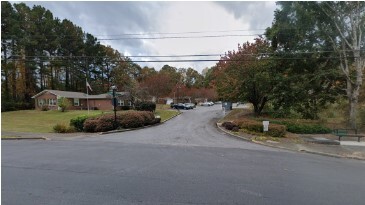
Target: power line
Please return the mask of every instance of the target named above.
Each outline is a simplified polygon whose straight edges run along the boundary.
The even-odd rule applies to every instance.
[[[129,58],[152,58],[179,57],[208,57],[212,56],[212,57],[216,56],[217,57],[224,56],[227,54],[183,54],[179,55],[130,55],[122,56],[120,57]],[[240,54],[238,55],[249,56],[272,55],[281,54],[293,55],[300,54],[307,54],[328,53],[348,52],[352,52],[352,50],[343,50],[335,51],[331,50],[333,51],[314,51],[296,52],[292,53],[288,52],[276,53],[270,52],[272,53],[267,53],[247,54]],[[13,57],[35,58],[61,58],[65,59],[84,58],[101,58],[110,57],[108,56],[84,56],[86,55],[78,56],[41,56],[39,55],[29,56],[13,55]],[[365,49],[361,49],[360,51],[365,51]]]
[[[93,37],[102,36],[136,36],[155,35],[171,35],[188,34],[192,34],[211,33],[218,33],[237,32],[250,32],[263,31],[267,29],[248,29],[246,30],[242,29],[238,29],[236,30],[228,30],[208,31],[196,31],[176,32],[143,32],[131,33],[111,34],[100,34],[94,35],[89,33],[85,33],[85,32],[81,35],[61,35],[63,36],[68,36],[83,37],[87,35],[85,34],[89,34],[93,36]],[[60,35],[44,35],[44,37],[55,37],[60,36]],[[34,35],[27,35],[30,36],[36,36]],[[9,34],[5,32],[4,34]]]
[[[251,31],[258,31],[267,30],[265,29],[254,29],[250,30],[229,30],[211,31],[196,31],[178,32],[152,32],[138,33],[134,33],[116,34],[112,34],[96,35],[93,36],[125,36],[134,35],[138,36],[145,35],[168,35],[175,34],[173,35],[180,34],[190,34],[207,33],[217,33],[234,32],[241,32],[246,31],[244,32]]]
[[[323,59],[341,59],[341,57],[326,57],[310,58],[306,58],[300,57],[302,58],[270,58],[250,59],[243,59],[245,60],[239,59],[191,59],[171,60],[139,60],[131,61],[129,62],[140,63],[146,63],[150,62],[153,63],[166,62],[164,63],[173,62],[220,62],[218,61],[227,62],[245,62],[249,61],[266,60],[299,60],[318,59],[316,60]],[[8,61],[18,61],[31,62],[35,62],[38,60],[32,59],[12,59]],[[56,60],[52,60],[52,62],[70,62],[66,59],[58,59]],[[127,62],[129,61],[121,60],[110,60],[107,62]],[[353,57],[347,57],[350,58],[355,58]]]
[[[227,35],[214,35],[196,36],[174,36],[156,37],[130,37],[112,38],[98,39],[99,41],[112,40],[145,40],[166,39],[182,39],[201,38],[211,38],[230,37],[234,37],[251,36],[255,36],[266,35],[264,34],[229,34]]]

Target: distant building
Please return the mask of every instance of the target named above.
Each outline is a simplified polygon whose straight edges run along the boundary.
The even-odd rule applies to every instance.
[[[48,109],[53,110],[58,110],[58,99],[63,97],[69,100],[70,104],[69,110],[87,110],[89,106],[90,110],[113,110],[112,100],[112,96],[110,94],[88,95],[84,93],[79,92],[75,92],[55,90],[43,90],[43,91],[33,96],[35,100],[35,109],[40,110],[44,107],[48,107]],[[132,106],[132,104],[129,92],[116,92],[117,96],[117,108],[121,108],[127,106]]]

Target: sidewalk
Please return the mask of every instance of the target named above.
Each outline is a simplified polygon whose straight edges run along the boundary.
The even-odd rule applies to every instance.
[[[224,132],[233,136],[262,145],[284,149],[294,151],[304,152],[323,155],[328,156],[342,158],[349,158],[354,159],[365,160],[365,141],[357,142],[357,139],[345,139],[338,141],[337,137],[333,135],[328,134],[314,135],[302,135],[290,134],[285,138],[276,138],[270,137],[256,136],[241,132],[232,132],[225,129],[226,128],[221,127],[221,123],[217,123],[217,127]]]

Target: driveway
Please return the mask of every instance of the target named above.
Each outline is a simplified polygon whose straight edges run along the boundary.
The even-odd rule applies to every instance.
[[[262,146],[243,141],[223,134],[214,127],[214,121],[222,116],[219,105],[211,107],[200,107],[195,110],[183,111],[183,114],[162,125],[141,130],[113,134],[84,136],[63,140],[40,140],[2,141],[2,204],[142,204],[281,204],[363,204],[365,199],[363,194],[365,173],[365,161],[342,159],[286,151]]]
[[[223,113],[220,108],[220,105],[216,105],[212,107],[199,107],[193,110],[181,110],[182,114],[167,122],[161,125],[145,129],[138,130],[104,135],[95,135],[92,137],[86,137],[82,140],[92,141],[115,142],[132,143],[155,144],[164,145],[187,146],[219,147],[232,148],[238,148],[260,150],[278,151],[274,149],[248,142],[238,139],[218,130],[216,127],[216,121],[223,117]]]

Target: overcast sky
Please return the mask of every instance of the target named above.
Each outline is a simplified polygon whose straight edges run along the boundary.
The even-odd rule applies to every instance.
[[[223,54],[230,50],[236,50],[239,43],[253,40],[258,34],[262,34],[266,28],[271,25],[276,7],[275,2],[247,2],[211,2],[207,1],[201,2],[155,2],[151,1],[145,2],[100,2],[96,1],[90,2],[76,2],[70,1],[62,2],[56,1],[48,2],[38,1],[36,2],[25,2],[30,8],[34,5],[40,5],[51,11],[55,17],[62,19],[68,19],[89,33],[100,39],[101,44],[108,45],[122,53],[128,56],[185,55],[218,54]],[[216,62],[191,62],[177,63],[173,62],[159,63],[137,63],[142,66],[146,65],[159,70],[165,63],[178,68],[182,67],[186,68],[191,67],[201,72],[203,68],[213,66]],[[132,60],[157,60],[198,59],[219,59],[219,56],[208,56],[210,57],[150,58],[132,58]],[[163,37],[166,39],[120,39],[127,37],[139,38],[144,37]],[[126,36],[120,34],[145,34],[147,33],[160,33],[158,34]],[[200,36],[199,38],[168,38],[171,37],[189,37],[191,36]],[[203,37],[201,36],[225,36],[226,37]],[[119,40],[101,40],[103,39],[117,39]],[[227,36],[228,35],[239,35],[237,36]]]

